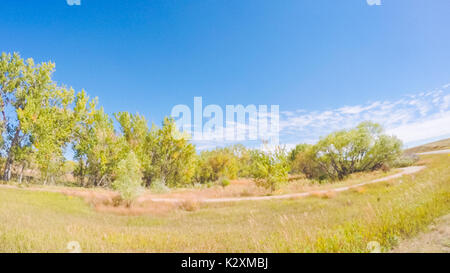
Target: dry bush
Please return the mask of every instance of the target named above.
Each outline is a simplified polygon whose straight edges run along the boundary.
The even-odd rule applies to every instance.
[[[366,192],[366,188],[362,187],[356,187],[358,188],[353,188],[353,191],[358,193],[362,194]]]
[[[329,191],[325,193],[322,198],[327,199],[331,199],[337,196],[337,192],[335,191]]]
[[[112,204],[112,206],[117,207],[121,205],[123,201],[122,197],[119,195],[116,196],[112,198],[112,202],[110,204]],[[104,204],[107,205],[108,205],[108,204]]]
[[[391,168],[390,167],[388,164],[381,164],[383,165],[379,168],[384,172],[386,172],[390,171]]]
[[[320,191],[316,191],[311,193],[311,196],[324,199],[331,199],[337,196],[337,192],[333,191],[325,191],[327,192]]]
[[[175,210],[177,207],[174,203],[162,202],[148,202],[137,205],[133,204],[129,206],[123,205],[116,206],[104,205],[99,205],[95,206],[95,209],[100,212],[110,213],[125,216],[153,215],[159,216],[163,216]]]
[[[200,204],[199,202],[195,200],[187,199],[188,200],[183,200],[183,201],[178,203],[178,208],[182,210],[191,212],[194,211],[198,210],[200,208]]]
[[[244,189],[240,194],[240,197],[246,197],[253,196],[252,191],[251,193],[248,189]]]
[[[69,189],[60,191],[64,194],[70,196],[82,198],[86,202],[94,206],[102,204],[103,205],[110,205],[114,204],[114,200],[119,197],[120,197],[117,193],[110,191],[103,190],[101,191],[92,190],[88,189],[84,190]]]

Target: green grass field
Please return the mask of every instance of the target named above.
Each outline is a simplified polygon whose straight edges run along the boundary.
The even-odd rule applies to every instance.
[[[368,252],[367,245],[370,241],[380,242],[383,251],[388,251],[400,240],[414,235],[423,229],[439,216],[450,213],[450,155],[445,155],[422,156],[421,162],[427,165],[426,169],[418,173],[391,181],[366,186],[363,190],[343,192],[329,198],[313,197],[291,200],[277,200],[206,205],[195,211],[175,210],[165,215],[126,216],[97,212],[81,199],[57,193],[38,192],[18,189],[0,189],[0,252],[68,252],[67,244],[72,241],[78,241],[83,252]]]

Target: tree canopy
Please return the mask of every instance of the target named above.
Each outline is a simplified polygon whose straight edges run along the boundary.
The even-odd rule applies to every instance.
[[[17,53],[11,54],[2,53],[0,59],[0,151],[3,162],[3,180],[9,181],[12,175],[18,175],[20,182],[26,168],[36,170],[42,183],[55,183],[69,166],[81,186],[94,186],[111,187],[121,192],[123,199],[132,200],[141,186],[173,187],[218,181],[229,184],[229,179],[240,177],[252,177],[258,185],[275,190],[280,183],[287,181],[289,171],[303,173],[310,179],[342,179],[351,173],[377,169],[407,162],[399,160],[403,143],[395,137],[386,135],[380,125],[370,122],[364,122],[351,129],[336,131],[319,140],[315,145],[300,144],[289,153],[279,148],[272,152],[246,148],[242,144],[205,151],[198,153],[189,136],[179,131],[173,119],[166,117],[160,127],[149,123],[143,115],[120,112],[108,115],[95,98],[91,99],[85,91],[76,92],[71,88],[57,84],[52,78],[56,65],[48,61],[36,65],[32,59],[23,60]],[[66,152],[71,149],[76,163],[67,164]]]

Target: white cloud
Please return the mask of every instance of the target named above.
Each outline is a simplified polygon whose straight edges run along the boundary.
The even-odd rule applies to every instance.
[[[405,96],[395,101],[377,101],[360,105],[346,106],[332,110],[307,112],[287,111],[281,113],[280,122],[280,138],[282,143],[294,143],[309,142],[313,139],[317,140],[321,137],[333,131],[352,127],[363,121],[368,120],[382,124],[386,128],[387,132],[398,136],[406,144],[450,134],[450,96],[448,88],[450,83],[438,89]]]
[[[396,127],[388,130],[387,133],[395,135],[401,139],[406,143],[410,143],[433,138],[436,137],[450,135],[450,112],[448,111],[441,114],[426,120],[414,122]]]
[[[450,135],[450,83],[435,90],[421,92],[405,96],[393,101],[386,101],[382,100],[358,105],[349,105],[325,111],[308,111],[301,109],[296,109],[280,112],[280,144],[290,148],[299,143],[314,143],[320,138],[334,131],[354,127],[359,123],[367,120],[379,123],[384,126],[388,134],[396,135],[408,146],[413,143]],[[199,149],[208,149],[218,146],[223,146],[239,142],[245,145],[256,147],[260,145],[260,141],[243,141],[229,142],[221,140],[197,142]],[[250,126],[241,124],[247,131]],[[223,128],[225,132],[228,128]]]

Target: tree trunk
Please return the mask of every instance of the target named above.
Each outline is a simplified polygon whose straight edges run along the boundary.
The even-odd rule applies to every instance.
[[[20,125],[19,127],[17,127],[15,134],[12,140],[11,145],[8,152],[8,156],[5,165],[5,167],[3,175],[3,180],[8,181],[11,179],[11,174],[13,162],[14,161],[13,154],[13,150],[15,146],[19,144],[20,129]]]
[[[24,170],[25,168],[25,164],[23,164],[20,172],[19,179],[19,184],[22,184]]]

